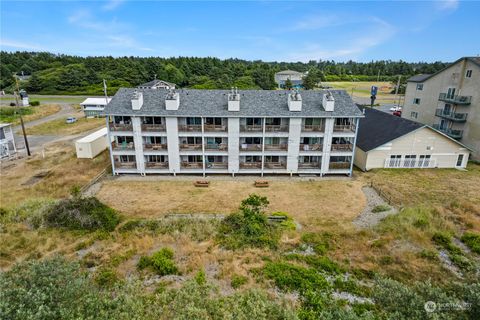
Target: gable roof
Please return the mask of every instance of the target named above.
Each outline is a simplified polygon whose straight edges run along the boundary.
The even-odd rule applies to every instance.
[[[130,88],[120,88],[104,110],[104,114],[111,115],[156,116],[165,116],[180,117],[189,116],[198,117],[202,116],[217,117],[344,117],[364,117],[346,91],[342,90],[301,90],[302,106],[302,111],[288,111],[287,96],[293,91],[283,90],[238,90],[240,97],[240,112],[228,111],[228,95],[231,90],[215,90],[181,89],[176,91],[179,95],[180,105],[178,110],[165,110],[165,100],[168,90],[164,89],[152,90],[146,90]],[[334,111],[325,111],[322,105],[323,95],[330,91],[335,100]],[[143,92],[143,104],[140,110],[132,110],[131,100],[135,91]]]
[[[433,74],[420,74],[413,76],[408,79],[407,78],[407,82],[422,82],[440,73],[454,65],[463,60],[466,60],[471,62],[480,67],[480,57],[461,57],[452,63],[448,65],[448,66]]]
[[[303,73],[297,71],[291,70],[285,70],[283,71],[277,72],[276,75],[303,75]]]
[[[163,84],[168,86],[171,87],[175,86],[175,84],[162,80],[157,79],[146,83],[139,85],[139,87],[150,87],[155,86],[159,84]]]

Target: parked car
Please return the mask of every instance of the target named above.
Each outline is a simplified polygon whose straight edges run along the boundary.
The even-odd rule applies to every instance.
[[[393,114],[395,116],[401,117],[402,113],[401,109],[400,111],[394,111]]]
[[[398,106],[394,106],[389,109],[389,110],[393,112],[400,111],[400,112],[402,111],[402,107]]]
[[[66,123],[69,124],[75,123],[77,120],[75,117],[69,117],[66,119]]]

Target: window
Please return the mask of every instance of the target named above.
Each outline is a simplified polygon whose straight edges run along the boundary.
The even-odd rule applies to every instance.
[[[266,125],[281,125],[281,118],[266,118]]]
[[[416,157],[416,155],[407,155],[405,156],[404,167],[415,167]]]
[[[214,118],[208,117],[206,118],[205,119],[205,124],[210,125],[216,125],[218,126],[222,125],[222,118]]]
[[[245,162],[250,163],[261,162],[261,156],[246,156],[245,158]]]
[[[456,89],[454,88],[448,88],[447,94],[447,98],[450,99],[454,98]]]
[[[250,126],[252,125],[256,125],[258,126],[262,125],[262,119],[260,118],[246,118],[246,124]]]
[[[245,137],[245,142],[243,143],[250,144],[262,144],[262,138],[260,137],[247,137],[246,139]]]
[[[202,138],[200,137],[184,137],[182,141],[184,141],[181,143],[186,144],[197,145],[201,145],[202,141]]]
[[[320,125],[321,123],[321,119],[319,118],[306,118],[305,121],[305,125],[309,126],[314,125]]]
[[[472,70],[467,70],[466,73],[466,78],[471,78],[472,76]]]
[[[421,100],[420,98],[414,98],[413,103],[414,104],[419,105]]]
[[[278,163],[279,161],[279,156],[265,156],[265,162],[272,163]]]
[[[416,112],[411,112],[411,118],[413,118],[417,119],[418,117],[418,113]]]
[[[416,87],[416,90],[421,91],[423,90],[423,83],[418,83]]]
[[[389,167],[399,167],[401,162],[401,155],[391,155],[389,161]]]
[[[120,162],[135,162],[136,160],[135,161],[135,156],[133,155],[121,155],[119,159],[120,159]]]
[[[5,133],[3,128],[0,128],[0,140],[6,139],[5,138]]]
[[[421,167],[429,167],[430,165],[431,155],[420,155],[419,158],[419,162],[418,166]]]
[[[192,156],[188,156],[187,159],[188,157],[188,162],[191,163],[201,163],[203,162],[202,157],[201,155],[196,155]]]
[[[457,167],[461,167],[463,162],[464,155],[463,154],[459,154],[457,160],[456,165]]]
[[[211,145],[218,144],[216,145],[223,143],[223,138],[219,137],[206,137],[206,143],[210,145],[211,143]]]

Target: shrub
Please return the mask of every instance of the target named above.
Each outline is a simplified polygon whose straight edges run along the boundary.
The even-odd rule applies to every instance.
[[[138,269],[144,269],[149,267],[155,271],[158,275],[162,276],[172,274],[178,274],[178,269],[173,260],[174,254],[172,250],[168,248],[163,248],[152,255],[150,257],[142,256],[139,261],[137,265]]]
[[[436,261],[438,260],[438,256],[436,252],[425,249],[418,253],[418,256],[424,259],[432,261]]]
[[[474,252],[478,254],[480,254],[480,234],[471,232],[467,232],[462,236],[461,241],[463,242]]]
[[[329,286],[325,278],[312,268],[307,268],[283,262],[267,262],[262,270],[264,275],[275,282],[276,286],[282,289],[290,291],[298,291],[303,292],[310,289],[315,289],[315,290],[328,288]]]
[[[235,275],[232,276],[231,282],[231,286],[235,289],[236,289],[242,286],[248,282],[248,278],[244,276],[235,274]]]
[[[456,246],[452,243],[452,238],[450,234],[442,232],[437,232],[433,235],[432,239],[436,244],[442,247],[448,251],[452,254],[461,255],[463,254],[460,248]]]
[[[308,255],[290,254],[286,256],[287,259],[292,260],[302,261],[315,268],[321,270],[328,272],[337,274],[343,272],[343,270],[337,263],[333,261],[328,257],[324,256]]]
[[[378,205],[376,206],[372,209],[372,213],[378,213],[388,211],[390,210],[390,207],[387,205]]]
[[[223,246],[228,249],[236,249],[246,247],[263,247],[276,248],[280,239],[281,231],[276,225],[269,223],[267,217],[264,213],[264,210],[268,204],[267,198],[259,196],[255,194],[251,194],[248,198],[242,201],[240,208],[240,212],[232,214],[226,217],[220,224],[217,237],[217,241]]]
[[[103,287],[106,286],[112,286],[118,279],[117,275],[115,271],[115,270],[108,268],[101,268],[96,274],[94,278],[95,282],[99,285]]]
[[[306,244],[312,246],[315,252],[318,254],[322,255],[326,253],[332,246],[334,242],[334,236],[327,232],[323,232],[325,233],[306,233],[301,236],[301,241]]]
[[[280,226],[286,230],[296,230],[296,225],[293,219],[287,213],[283,212],[276,212],[272,213],[272,216],[278,216],[285,217],[286,219],[280,223]]]
[[[38,106],[40,105],[40,101],[34,100],[33,100],[29,102],[30,106]]]

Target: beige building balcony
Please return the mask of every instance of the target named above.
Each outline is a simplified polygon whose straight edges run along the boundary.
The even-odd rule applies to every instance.
[[[289,126],[287,125],[266,125],[265,127],[265,131],[268,132],[288,132],[289,130]]]
[[[166,131],[166,126],[162,124],[143,124],[141,125],[142,131],[153,132],[162,132]]]
[[[299,149],[301,151],[322,151],[323,149],[323,144],[300,144]]]
[[[240,127],[240,131],[243,132],[263,132],[263,126],[261,125],[241,125]]]
[[[188,162],[182,161],[181,164],[181,168],[188,169],[203,169],[203,165],[202,162]]]
[[[223,143],[219,144],[205,144],[205,150],[210,151],[227,151],[228,149],[228,144],[226,143]]]
[[[262,163],[260,162],[240,162],[239,165],[240,169],[261,169],[262,165]]]
[[[264,150],[267,151],[284,151],[288,150],[288,144],[265,144],[264,146]]]
[[[221,125],[205,124],[204,127],[204,131],[209,132],[227,132],[228,128],[227,125]]]
[[[115,168],[122,169],[135,169],[137,165],[136,162],[115,162],[114,164]]]
[[[335,170],[336,169],[350,169],[351,165],[351,163],[349,162],[330,162],[329,165],[329,169]]]
[[[250,144],[240,143],[239,150],[242,151],[262,151],[262,144]]]
[[[110,122],[109,125],[110,131],[132,131],[133,129],[132,124],[123,124]]]
[[[228,163],[226,162],[208,162],[205,167],[207,168],[205,169],[227,169],[228,167]]]
[[[169,163],[167,162],[146,162],[145,164],[146,168],[153,169],[168,169],[169,167]]]
[[[344,125],[334,125],[333,131],[336,132],[355,132],[355,128],[356,128],[354,124],[348,124]]]
[[[202,144],[180,144],[180,150],[202,150]]]
[[[133,142],[124,142],[122,143],[112,142],[112,150],[115,151],[124,151],[135,150],[135,147]]]
[[[286,169],[286,162],[265,162],[264,165],[265,168],[270,169]]]
[[[148,143],[144,144],[144,150],[150,150],[148,151],[155,150],[167,150],[167,144],[151,144]]]
[[[325,127],[322,123],[321,125],[303,125],[302,127],[302,131],[305,132],[323,132],[325,131]]]
[[[347,144],[332,144],[331,147],[331,151],[338,151],[349,152],[353,151],[353,144],[349,144],[349,143]]]
[[[300,162],[302,163],[298,163],[298,168],[301,169],[320,169],[320,163],[318,162]]]
[[[178,125],[178,129],[179,131],[188,132],[201,132],[202,130],[202,125]]]

